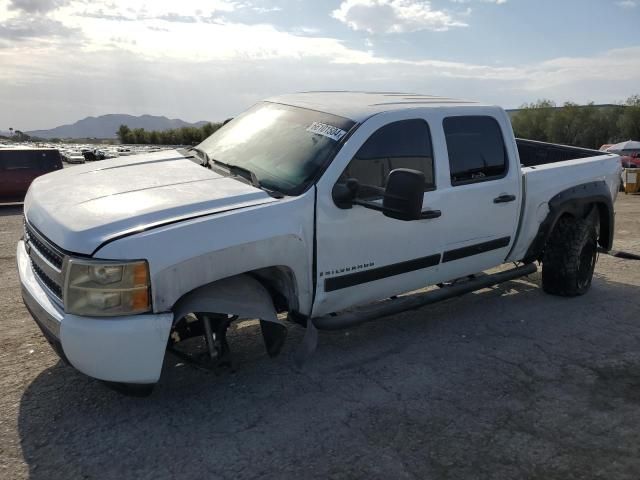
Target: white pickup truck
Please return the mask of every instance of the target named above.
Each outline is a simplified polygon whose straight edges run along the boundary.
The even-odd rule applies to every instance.
[[[423,95],[386,93],[314,92],[275,97],[253,106],[193,149],[164,151],[70,168],[38,178],[31,186],[24,203],[25,233],[16,250],[24,303],[58,354],[82,373],[120,386],[147,391],[158,380],[167,348],[190,337],[204,335],[210,359],[228,360],[225,330],[234,319],[259,319],[269,355],[280,352],[289,324],[307,327],[300,355],[311,353],[317,340],[317,329],[336,329],[447,298],[531,273],[542,263],[542,288],[549,293],[568,296],[584,294],[590,286],[598,250],[610,250],[613,242],[614,208],[621,171],[619,156],[601,152],[515,139],[507,114],[500,107]],[[432,285],[440,286],[423,294],[396,296]],[[487,274],[482,272],[506,263],[516,266]]]

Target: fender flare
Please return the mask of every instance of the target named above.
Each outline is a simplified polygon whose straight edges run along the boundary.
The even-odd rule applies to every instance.
[[[280,351],[286,337],[286,327],[282,321],[278,319],[271,295],[267,289],[258,281],[249,275],[241,274],[213,282],[198,288],[186,294],[177,301],[173,308],[174,318],[174,324],[180,320],[189,313],[201,312],[206,313],[217,313],[237,316],[241,319],[259,319],[263,336],[269,355],[274,356]]]
[[[611,250],[613,242],[615,217],[610,190],[605,181],[596,181],[575,186],[558,193],[548,202],[549,212],[546,218],[540,225],[539,230],[528,249],[523,261],[528,262],[541,259],[544,248],[557,223],[563,215],[568,214],[577,218],[586,218],[594,212],[594,207],[598,209],[600,220],[599,245],[606,251]]]

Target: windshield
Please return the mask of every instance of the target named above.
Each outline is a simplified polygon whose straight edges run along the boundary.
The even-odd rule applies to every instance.
[[[337,152],[340,141],[356,123],[351,120],[333,115],[301,108],[265,102],[256,105],[233,120],[202,142],[198,147],[208,155],[209,159],[231,166],[236,166],[254,173],[261,186],[290,195],[301,194]]]

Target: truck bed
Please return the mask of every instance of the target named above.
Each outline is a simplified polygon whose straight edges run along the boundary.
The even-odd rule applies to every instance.
[[[521,165],[524,167],[529,167],[585,158],[602,155],[600,151],[549,143],[523,139],[516,139]]]
[[[598,151],[520,139],[516,139],[522,167],[523,187],[523,196],[522,213],[516,241],[507,261],[517,261],[522,259],[549,211],[548,202],[559,193],[575,186],[596,181],[605,181],[613,199],[617,196],[621,171],[620,156]]]

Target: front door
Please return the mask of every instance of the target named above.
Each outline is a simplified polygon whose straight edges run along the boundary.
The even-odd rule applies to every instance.
[[[433,153],[429,124],[422,118],[389,119],[386,115],[379,115],[364,123],[343,148],[342,174],[327,184],[319,183],[317,205],[317,248],[316,297],[313,310],[313,317],[338,311],[350,306],[382,299],[436,282],[443,245],[442,218],[414,221],[402,221],[386,217],[380,212],[356,205],[349,209],[341,209],[332,201],[331,188],[334,184],[357,178],[360,187],[358,197],[369,201],[380,202],[388,173],[397,168],[409,168],[421,171],[425,174],[425,190],[423,210],[437,210],[443,208],[441,196],[436,184]]]

